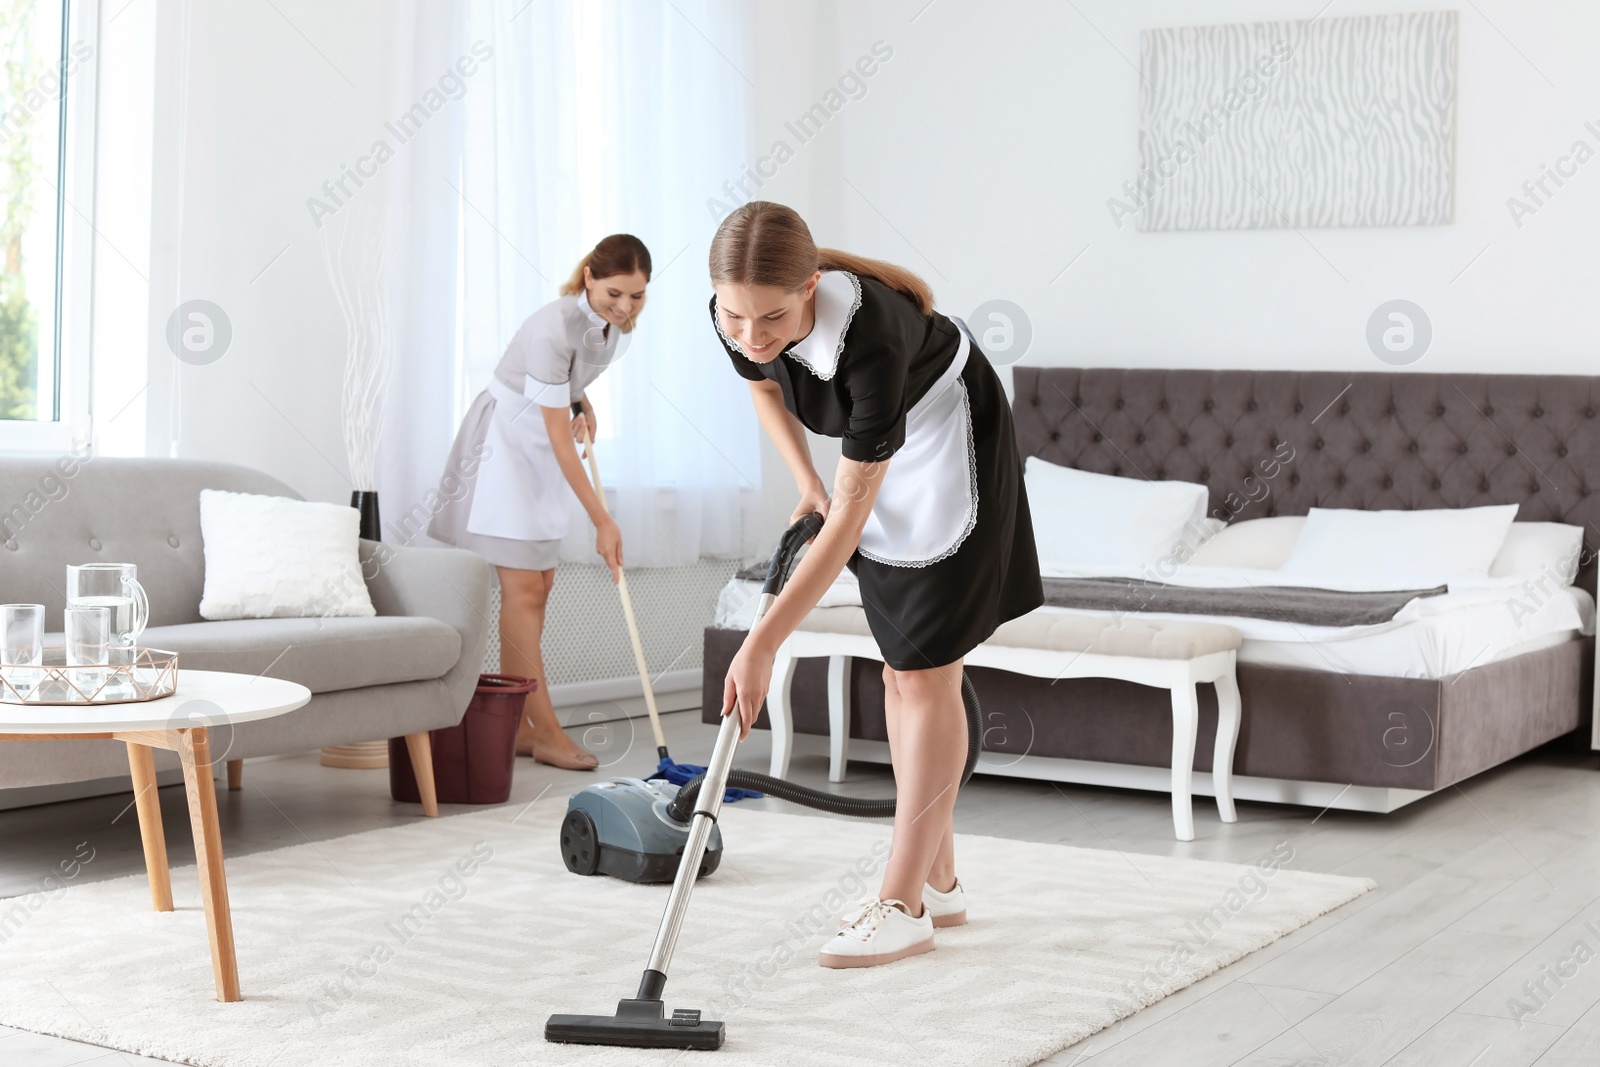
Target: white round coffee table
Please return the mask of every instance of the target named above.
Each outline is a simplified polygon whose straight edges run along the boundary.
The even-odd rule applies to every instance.
[[[273,717],[298,709],[310,701],[311,691],[298,683],[253,675],[180,669],[175,695],[148,702],[81,706],[20,705],[0,702],[0,739],[115,739],[126,743],[153,904],[156,911],[173,911],[164,832],[156,790],[153,749],[176,751],[182,764],[218,1000],[230,1003],[241,999],[218,819],[210,730]]]

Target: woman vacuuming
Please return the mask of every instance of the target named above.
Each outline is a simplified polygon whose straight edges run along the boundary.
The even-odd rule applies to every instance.
[[[759,420],[795,477],[800,495],[794,518],[818,511],[827,521],[781,594],[750,632],[726,675],[723,714],[737,713],[747,735],[767,694],[775,652],[847,565],[857,576],[870,630],[884,658],[886,719],[897,793],[893,846],[879,894],[862,905],[819,953],[823,967],[872,966],[933,949],[933,929],[965,923],[966,903],[955,869],[952,816],[968,746],[961,683],[963,657],[1003,623],[1042,604],[1042,586],[1009,408],[999,379],[962,325],[934,310],[932,292],[920,278],[901,267],[817,246],[800,215],[782,205],[754,200],[725,218],[710,247],[711,317],[736,371],[748,381]],[[805,430],[843,440],[831,495],[812,463]]]
[[[562,537],[567,533],[567,490],[575,493],[596,528],[596,551],[617,577],[623,564],[621,535],[589,481],[575,443],[583,439],[585,424],[592,441],[596,418],[584,390],[619,356],[619,336],[631,332],[644,305],[651,272],[650,252],[635,236],[619,233],[600,240],[561,288],[561,297],[534,312],[515,333],[487,388],[472,404],[455,439],[439,494],[450,502],[430,521],[429,535],[450,544],[476,551],[497,567],[501,587],[500,660],[503,672],[539,679],[540,687],[528,696],[517,742],[518,753],[567,769],[595,769],[599,759],[568,738],[554,715],[542,659],[541,638]],[[573,416],[572,405],[581,404],[583,416]]]

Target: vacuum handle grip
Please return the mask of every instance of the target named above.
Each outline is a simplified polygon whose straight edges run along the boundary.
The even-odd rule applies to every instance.
[[[796,521],[781,537],[776,550],[770,562],[762,594],[776,596],[786,584],[791,569],[802,547],[820,533],[825,522],[821,513],[812,512]]]

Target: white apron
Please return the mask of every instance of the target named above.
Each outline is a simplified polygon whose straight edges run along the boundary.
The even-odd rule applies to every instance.
[[[498,378],[491,378],[487,391],[496,400],[486,436],[488,450],[477,475],[466,529],[473,534],[525,541],[557,540],[565,536],[568,528],[567,499],[570,489],[554,454],[540,406],[502,383]]]
[[[977,517],[976,459],[968,398],[961,376],[970,352],[970,342],[963,324],[959,348],[950,365],[907,413],[904,445],[894,453],[859,542],[862,556],[892,566],[923,567],[954,554],[975,526]]]

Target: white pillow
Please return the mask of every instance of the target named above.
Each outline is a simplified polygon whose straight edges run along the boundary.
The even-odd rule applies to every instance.
[[[1311,509],[1293,550],[1280,569],[1284,574],[1346,576],[1395,580],[1400,583],[1433,583],[1451,579],[1484,578],[1504,543],[1518,508],[1517,504],[1473,508],[1369,511],[1352,509]]]
[[[1180,553],[1180,561],[1214,529],[1204,521],[1210,492],[1205,485],[1175,481],[1158,481],[1110,476],[1059,466],[1030,455],[1025,462],[1024,477],[1042,571],[1068,572],[1075,568],[1113,566],[1137,568]]]
[[[1548,522],[1513,522],[1500,550],[1489,569],[1489,577],[1537,577],[1545,573],[1555,578],[1565,587],[1575,582],[1582,552],[1583,528],[1567,524]]]
[[[206,620],[295,617],[375,616],[359,563],[359,514],[354,507],[208,489],[200,493],[200,517],[204,556],[204,590],[198,613]]]
[[[1242,521],[1231,524],[1199,547],[1190,561],[1192,565],[1278,569],[1288,559],[1306,522],[1306,516],[1275,516]]]

